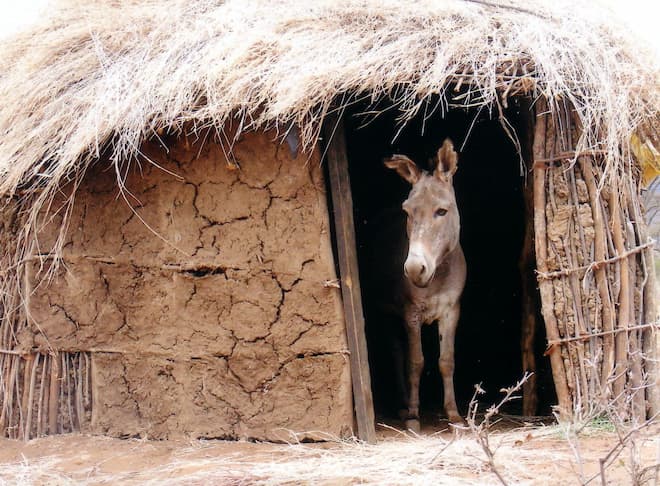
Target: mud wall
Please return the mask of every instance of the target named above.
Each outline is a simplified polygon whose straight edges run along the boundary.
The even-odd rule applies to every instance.
[[[87,175],[76,196],[60,269],[48,284],[40,280],[44,270],[33,266],[30,287],[31,332],[21,336],[20,349],[87,351],[92,355],[92,431],[116,436],[253,438],[271,440],[290,438],[289,432],[321,431],[336,435],[348,434],[352,427],[351,385],[339,291],[325,284],[335,278],[325,193],[318,153],[292,158],[287,147],[274,143],[274,133],[252,133],[239,140],[229,161],[221,146],[211,141],[197,144],[185,139],[147,144],[143,149],[146,158],[124,175],[126,190],[120,195],[115,169],[99,162]],[[51,249],[62,219],[55,216],[41,233],[41,250]]]

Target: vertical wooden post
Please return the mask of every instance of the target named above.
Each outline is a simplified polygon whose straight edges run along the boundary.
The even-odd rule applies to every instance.
[[[359,438],[371,444],[376,442],[373,405],[362,302],[358,268],[353,212],[353,206],[346,152],[343,122],[338,116],[329,116],[326,120],[325,136],[328,141],[327,158],[337,243],[341,288],[350,361],[352,383],[358,434]]]
[[[533,173],[533,192],[535,249],[538,272],[547,272],[547,255],[546,200],[546,168],[544,163],[539,160],[546,158],[546,136],[547,120],[550,115],[546,113],[547,106],[544,100],[538,100],[536,107],[536,124],[533,145],[534,166]],[[547,352],[550,357],[553,378],[557,395],[560,416],[568,417],[572,415],[572,404],[566,377],[566,373],[559,346],[552,346]],[[554,342],[560,338],[558,326],[554,311],[554,299],[552,283],[550,280],[540,280],[539,285],[541,300],[542,314],[544,319],[547,339]]]
[[[615,328],[616,312],[611,296],[607,273],[605,268],[601,266],[595,268],[594,273],[602,304],[602,330],[606,333],[603,337],[603,362],[601,372],[601,386],[611,398],[611,379],[614,373],[615,357],[615,344],[613,332]],[[607,243],[606,237],[608,229],[604,220],[601,205],[601,196],[598,190],[598,184],[594,175],[594,167],[590,156],[582,156],[578,159],[588,191],[593,213],[594,225],[594,255],[595,261],[602,261],[606,259]]]
[[[618,320],[617,327],[619,331],[615,336],[615,374],[613,380],[613,397],[616,402],[616,408],[622,416],[627,417],[628,405],[622,402],[625,402],[624,390],[628,373],[624,370],[624,366],[631,368],[633,360],[629,360],[629,331],[622,332],[621,329],[627,329],[634,318],[634,311],[631,307],[630,294],[630,274],[628,257],[620,259],[620,274],[619,281],[620,289],[618,299],[613,303],[618,309]],[[622,225],[621,204],[619,197],[626,198],[625,193],[619,196],[618,191],[611,190],[609,204],[610,218],[610,231],[612,231],[613,241],[617,255],[623,255],[626,251],[624,235],[624,229]],[[643,397],[643,392],[635,394]]]
[[[645,370],[648,377],[648,383],[646,383],[647,417],[650,418],[660,414],[660,366],[658,363],[660,346],[658,345],[659,335],[658,337],[659,330],[652,328],[648,328],[642,332],[642,350],[644,358]],[[648,274],[646,284],[643,290],[644,300],[643,321],[646,325],[657,321],[658,315],[656,304],[656,282],[654,266],[653,249],[649,248],[643,251],[642,257],[645,261]]]
[[[537,380],[537,369],[534,348],[537,322],[536,305],[536,281],[534,277],[535,259],[534,247],[533,204],[533,189],[531,184],[525,184],[523,188],[525,211],[525,227],[523,247],[519,260],[519,271],[521,279],[521,307],[522,311],[521,334],[521,352],[523,372],[528,372],[532,373],[528,380],[523,384],[523,416],[536,416],[538,405]]]
[[[60,387],[60,356],[58,352],[54,351],[50,356],[51,365],[50,370],[49,397],[48,424],[49,435],[53,435],[59,433],[58,426]]]

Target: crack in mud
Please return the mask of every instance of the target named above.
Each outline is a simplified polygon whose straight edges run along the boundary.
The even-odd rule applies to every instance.
[[[203,436],[278,438],[273,427],[307,430],[322,428],[338,435],[352,427],[350,384],[338,290],[323,287],[322,282],[334,278],[334,265],[328,251],[326,196],[319,194],[314,177],[321,177],[316,161],[302,169],[264,135],[246,137],[256,148],[235,147],[242,169],[231,170],[218,149],[206,149],[204,162],[197,161],[202,148],[196,146],[146,153],[162,167],[146,163],[139,174],[127,174],[125,182],[132,209],[116,193],[82,185],[76,221],[85,223],[74,229],[63,258],[68,270],[57,275],[47,294],[40,288],[32,298],[33,313],[46,330],[57,328],[44,310],[57,310],[59,325],[76,326],[74,332],[55,341],[55,347],[108,348],[95,366],[101,366],[93,384],[98,427],[113,435],[138,433],[161,439],[179,433]],[[144,220],[160,238],[137,220]]]

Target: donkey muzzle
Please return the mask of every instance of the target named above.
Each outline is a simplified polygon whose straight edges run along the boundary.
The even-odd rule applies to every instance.
[[[415,252],[411,251],[406,260],[404,266],[404,274],[412,283],[418,287],[426,287],[429,283],[433,274],[433,270],[427,259],[425,257],[421,252]]]

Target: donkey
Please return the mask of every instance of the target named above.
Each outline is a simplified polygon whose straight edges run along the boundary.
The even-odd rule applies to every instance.
[[[440,344],[439,366],[444,388],[444,407],[450,421],[456,423],[463,422],[456,405],[453,380],[454,366],[454,340],[460,309],[459,301],[464,288],[466,277],[466,262],[459,242],[460,222],[452,181],[457,167],[457,155],[450,140],[446,139],[434,159],[435,167],[432,174],[421,170],[411,159],[402,155],[395,155],[384,161],[386,167],[393,169],[404,179],[411,184],[412,188],[402,207],[407,216],[408,251],[399,285],[401,294],[397,298],[402,304],[399,310],[404,321],[408,339],[407,368],[407,409],[401,412],[407,429],[419,432],[419,383],[424,364],[421,339],[421,325],[438,321]]]

